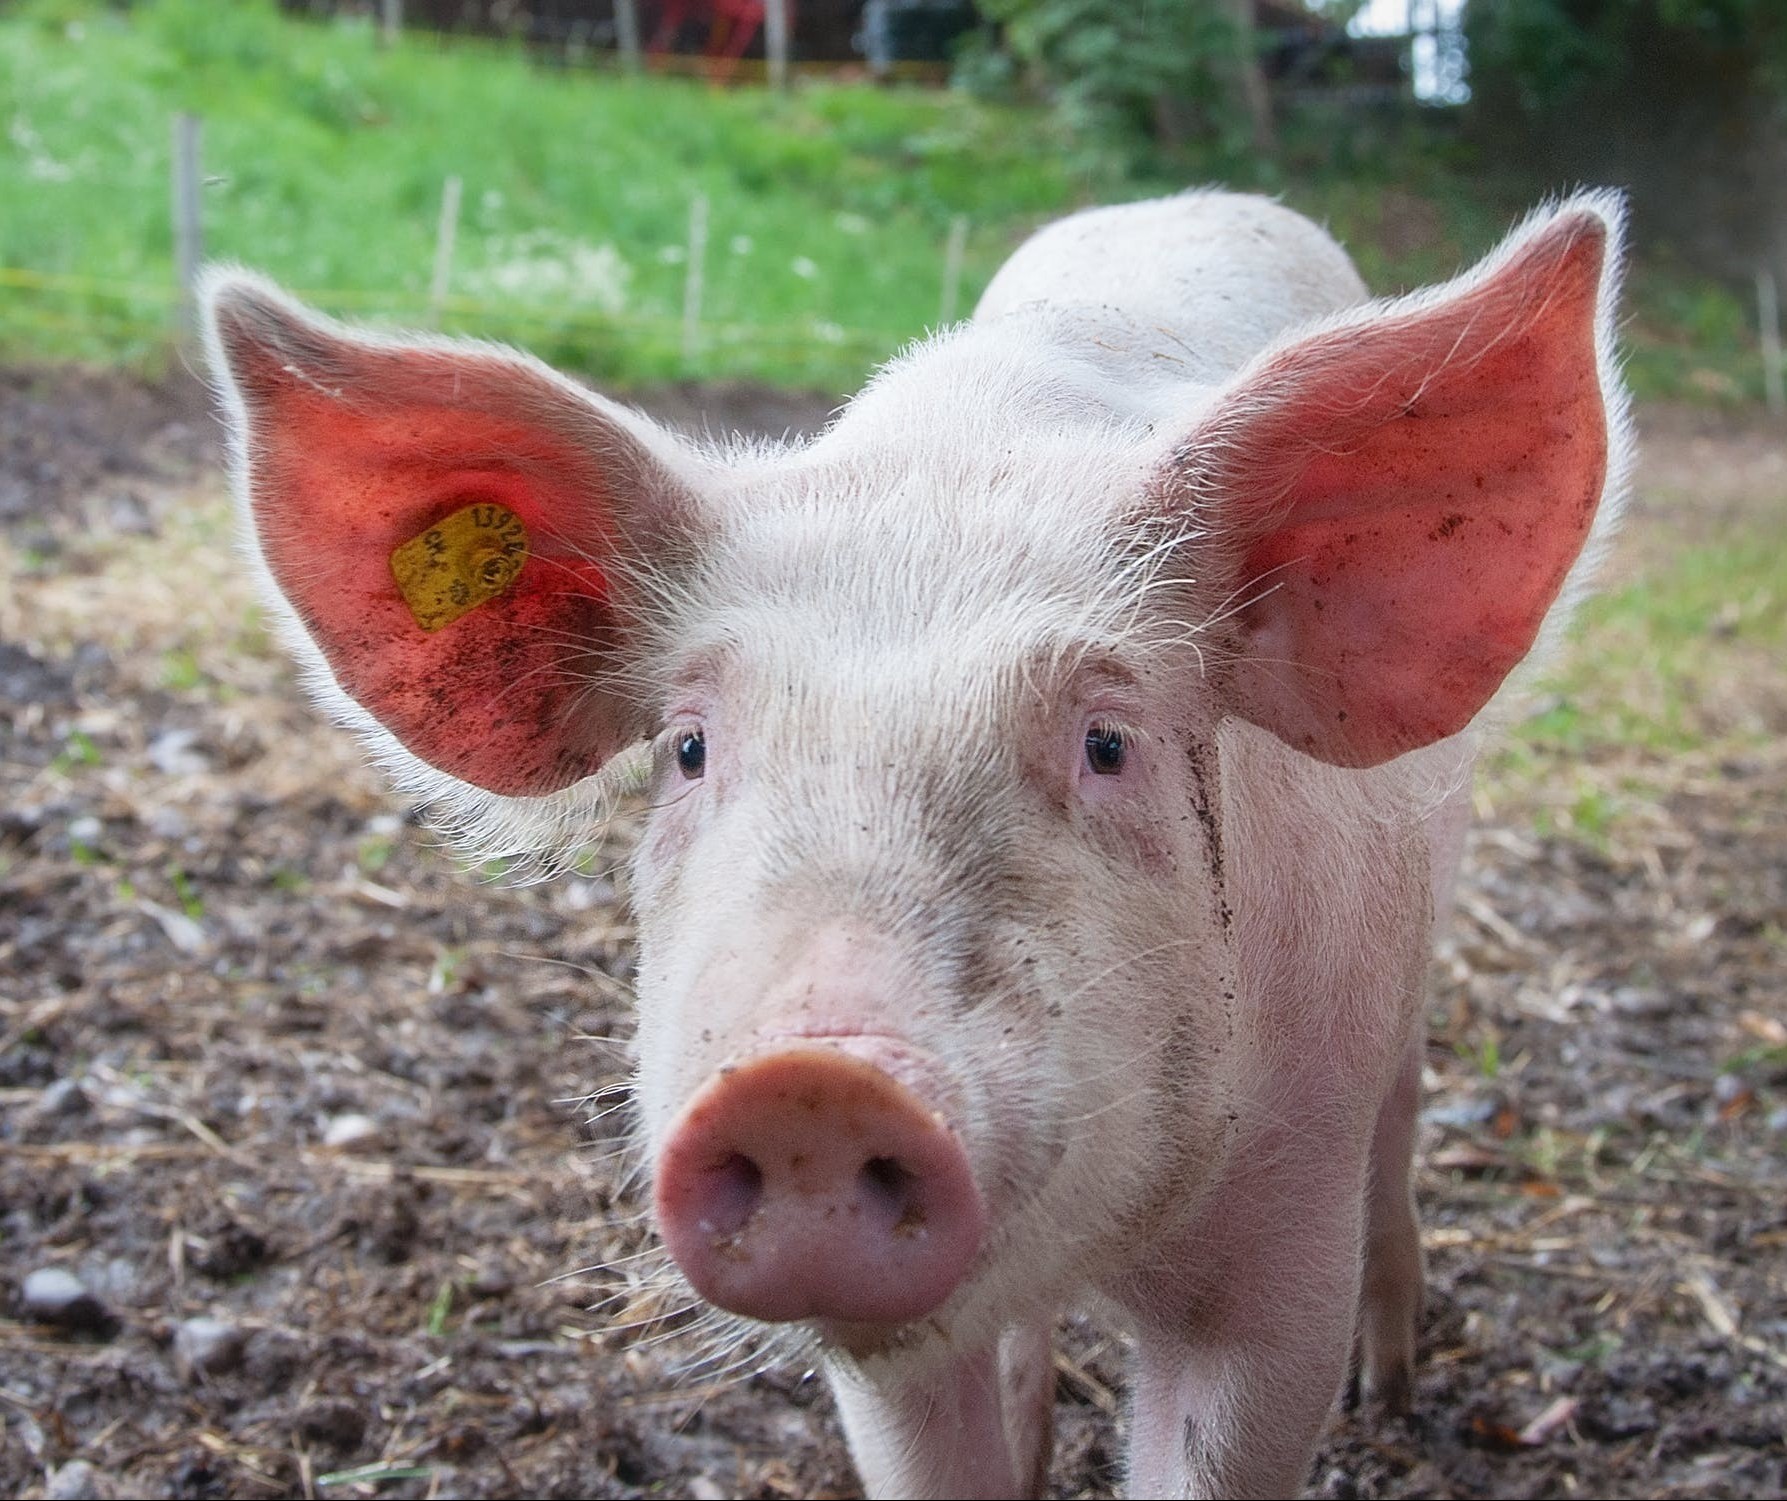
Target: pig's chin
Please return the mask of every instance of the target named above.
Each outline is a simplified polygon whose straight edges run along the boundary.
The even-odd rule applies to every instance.
[[[995,1307],[971,1286],[962,1289],[942,1308],[924,1318],[900,1324],[884,1324],[832,1319],[810,1321],[806,1326],[826,1354],[864,1368],[892,1362],[908,1370],[951,1359],[996,1338],[1001,1326]]]
[[[1036,1319],[1051,1327],[1057,1312],[1074,1302],[1084,1287],[1080,1280],[1062,1276],[1037,1282],[1013,1269],[990,1264],[971,1276],[940,1309],[923,1318],[896,1325],[830,1320],[812,1320],[802,1327],[816,1340],[825,1357],[835,1363],[869,1372],[896,1372],[900,1380],[921,1380],[977,1351],[995,1346],[1016,1320]]]
[[[840,1353],[859,1363],[866,1363],[917,1351],[934,1340],[948,1340],[947,1328],[933,1317],[920,1322],[897,1325],[886,1325],[837,1320],[818,1321],[810,1326],[820,1345],[828,1351]]]

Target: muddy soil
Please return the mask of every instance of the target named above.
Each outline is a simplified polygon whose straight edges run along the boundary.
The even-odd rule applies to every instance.
[[[19,370],[0,374],[0,1494],[31,1496],[841,1496],[858,1494],[826,1395],[803,1361],[728,1347],[660,1274],[622,1143],[633,931],[622,903],[625,819],[582,874],[523,888],[461,870],[301,699],[234,564],[209,410],[193,386]],[[1767,1496],[1787,1486],[1787,692],[1751,673],[1767,734],[1704,753],[1620,753],[1601,770],[1649,790],[1643,816],[1593,840],[1544,816],[1543,793],[1483,796],[1453,938],[1435,962],[1420,1180],[1432,1288],[1412,1418],[1338,1410],[1308,1482],[1318,1496]],[[1632,559],[1764,517],[1771,546],[1786,540],[1787,448],[1759,425],[1650,412]],[[1122,1330],[1075,1317],[1058,1340],[1056,1495],[1111,1495],[1124,1432]],[[650,403],[691,424],[806,429],[827,405],[754,391],[678,391]]]

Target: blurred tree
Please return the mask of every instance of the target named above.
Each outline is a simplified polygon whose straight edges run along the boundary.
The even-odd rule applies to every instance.
[[[1636,228],[1650,240],[1665,240],[1706,268],[1734,276],[1769,261],[1787,273],[1787,12],[1787,0],[1468,0],[1464,23],[1469,51],[1474,130],[1502,158],[1512,157],[1563,185],[1574,179],[1621,182],[1632,189]]]
[[[1260,46],[1255,31],[1255,0],[1220,0],[1229,18],[1230,55],[1225,70],[1231,80],[1230,86],[1239,109],[1249,122],[1253,148],[1259,153],[1270,154],[1274,147],[1271,102],[1260,57]]]
[[[1269,95],[1260,66],[1250,0],[979,0],[983,15],[1002,26],[1005,54],[1049,88],[1059,109],[1077,131],[1094,136],[1177,144],[1196,134],[1213,136],[1235,149],[1271,150],[1273,137]]]

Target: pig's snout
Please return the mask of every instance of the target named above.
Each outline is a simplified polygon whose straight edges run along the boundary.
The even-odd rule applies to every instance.
[[[786,1046],[722,1070],[701,1088],[670,1129],[656,1169],[656,1201],[660,1233],[698,1293],[720,1307],[767,1322],[814,1319],[892,1325],[924,1317],[943,1303],[964,1277],[981,1244],[986,1215],[962,1146],[944,1119],[914,1090],[859,1053],[868,1039],[846,1038],[836,1046],[808,1043]]]

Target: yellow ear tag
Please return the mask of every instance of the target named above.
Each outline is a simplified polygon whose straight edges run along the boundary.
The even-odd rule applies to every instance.
[[[415,621],[426,631],[436,631],[506,591],[521,571],[528,557],[528,535],[521,521],[508,509],[493,503],[475,503],[438,520],[429,530],[398,547],[391,555],[391,571]]]

